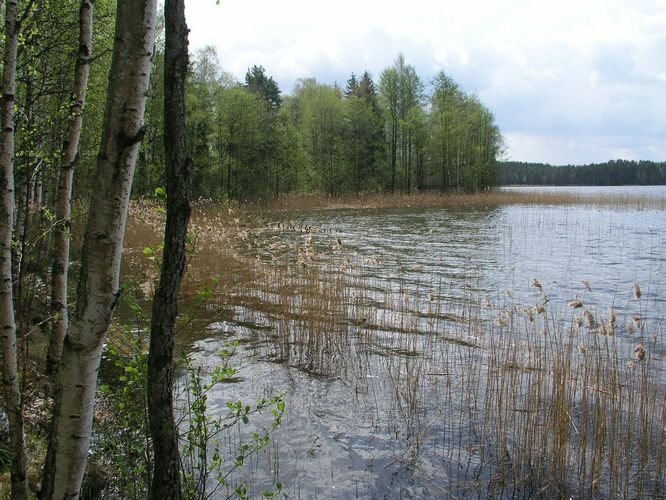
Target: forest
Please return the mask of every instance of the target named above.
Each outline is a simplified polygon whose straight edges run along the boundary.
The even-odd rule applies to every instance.
[[[195,169],[191,192],[193,197],[242,200],[271,197],[287,193],[319,193],[332,195],[344,193],[391,191],[411,193],[428,189],[478,191],[498,183],[497,160],[503,149],[503,140],[491,111],[474,95],[467,93],[444,71],[436,75],[418,75],[401,54],[377,76],[360,69],[340,85],[322,83],[313,78],[302,78],[293,89],[280,89],[261,61],[249,68],[242,82],[225,72],[213,47],[204,47],[191,53],[186,90],[186,130]],[[20,53],[17,104],[17,172],[21,179],[16,185],[23,190],[30,182],[33,195],[47,202],[53,198],[63,140],[63,128],[55,125],[66,120],[74,62],[72,51],[76,44],[76,11],[71,1],[49,3],[49,11],[59,11],[56,16],[35,12],[34,34],[27,34]],[[94,184],[93,171],[103,113],[113,37],[108,30],[113,24],[113,2],[97,2],[92,60],[85,109],[85,126],[81,132],[73,197],[86,199]],[[158,19],[153,67],[146,107],[146,128],[138,159],[132,196],[148,196],[165,183],[163,170],[164,22]]]
[[[629,185],[666,185],[666,162],[612,160],[608,162],[578,166],[573,165],[555,166],[548,164],[508,161],[500,162],[500,185],[559,185],[563,186],[572,185],[608,186]]]
[[[191,146],[196,170],[193,182],[193,195],[217,199],[251,199],[273,197],[288,193],[320,193],[329,195],[385,191],[414,192],[432,189],[478,191],[497,184],[498,172],[496,161],[502,150],[502,137],[491,112],[473,95],[467,93],[452,79],[441,71],[432,81],[432,93],[425,92],[427,83],[401,55],[375,79],[366,70],[358,75],[351,73],[344,87],[322,83],[313,78],[300,79],[287,96],[262,65],[249,67],[243,82],[237,82],[221,68],[215,49],[207,46],[194,52],[186,91],[188,142]],[[143,197],[163,182],[161,177],[160,82],[156,78],[151,85],[152,94],[148,104],[147,119],[151,132],[146,138],[139,161],[135,190],[136,195]],[[159,48],[155,60],[156,69],[162,64]]]

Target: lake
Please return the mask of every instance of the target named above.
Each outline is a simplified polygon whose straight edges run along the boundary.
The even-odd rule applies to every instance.
[[[190,352],[195,364],[210,370],[220,362],[217,353],[235,340],[239,344],[232,363],[240,369],[234,382],[216,386],[207,397],[211,412],[225,413],[228,401],[248,401],[283,393],[287,409],[268,446],[250,459],[236,477],[246,479],[255,494],[279,480],[291,498],[443,498],[453,496],[641,496],[664,486],[663,457],[666,376],[663,322],[665,307],[666,215],[661,207],[576,203],[563,205],[524,204],[442,209],[359,209],[259,212],[224,218],[237,228],[219,239],[210,236],[227,223],[206,211],[195,224],[201,232],[201,254],[193,260],[185,295],[221,275],[214,299],[203,307],[180,346]],[[664,200],[666,187],[611,187],[614,196],[628,194]],[[594,196],[608,192],[608,188],[513,188],[508,191],[552,190]],[[271,422],[264,414],[226,441],[231,447],[245,433]],[[139,247],[126,252],[138,256]]]

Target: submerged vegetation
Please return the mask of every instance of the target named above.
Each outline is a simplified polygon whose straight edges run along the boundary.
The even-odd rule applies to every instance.
[[[273,365],[270,387],[282,387],[282,370],[302,372],[308,379],[326,381],[327,391],[340,391],[339,410],[349,415],[340,431],[334,440],[373,447],[373,453],[356,466],[382,468],[405,479],[398,486],[404,494],[566,497],[660,497],[666,489],[666,393],[663,333],[659,311],[647,311],[649,303],[638,281],[626,282],[611,304],[598,303],[591,292],[596,283],[584,281],[569,293],[577,298],[561,305],[549,297],[550,290],[536,278],[522,287],[526,303],[495,291],[480,291],[473,275],[479,266],[472,260],[459,271],[462,287],[443,281],[414,282],[412,269],[395,269],[379,255],[359,254],[335,233],[299,222],[267,220],[261,210],[202,204],[195,207],[191,229],[199,248],[188,277],[190,291],[209,281],[211,269],[224,268],[229,278],[211,288],[212,298],[186,338],[206,339],[198,359],[206,366],[205,350],[231,338],[240,343],[245,366]],[[133,275],[141,275],[143,255],[129,251],[159,224],[139,202],[129,232],[128,254]],[[300,412],[282,435],[276,434],[277,447],[266,452],[269,464],[278,459],[284,439],[303,425]],[[435,199],[395,197],[393,206],[434,206]],[[351,200],[317,199],[316,207],[349,207]],[[288,409],[295,413],[306,404],[287,392]],[[469,207],[493,205],[484,197],[464,197]],[[255,478],[261,483],[272,468],[258,464]],[[497,202],[522,200],[519,193],[498,194]],[[314,491],[297,482],[285,486],[303,492]],[[617,200],[595,198],[590,203],[614,204]],[[307,453],[316,462],[317,446]],[[392,436],[391,444],[383,443],[381,436]],[[372,198],[359,204],[374,206]],[[282,202],[290,209],[294,200]]]

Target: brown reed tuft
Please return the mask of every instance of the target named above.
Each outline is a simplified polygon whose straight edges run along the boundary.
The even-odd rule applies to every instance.
[[[637,344],[634,348],[633,352],[635,356],[638,361],[642,361],[644,360],[646,356],[646,352],[647,352],[643,344]]]
[[[542,286],[539,281],[535,278],[534,278],[531,284],[531,286],[537,289],[541,292],[543,292],[543,290]]]

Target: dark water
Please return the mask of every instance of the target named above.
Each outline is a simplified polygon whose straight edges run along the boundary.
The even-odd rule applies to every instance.
[[[232,340],[241,341],[236,359],[241,382],[219,386],[209,397],[210,409],[223,411],[228,400],[252,401],[267,395],[284,393],[287,407],[282,424],[272,436],[272,444],[254,458],[242,472],[256,492],[280,480],[291,498],[434,498],[486,494],[489,477],[474,450],[472,421],[465,418],[470,381],[464,365],[483,362],[484,342],[479,330],[493,324],[497,311],[544,302],[544,295],[531,284],[537,278],[548,298],[552,317],[571,317],[568,302],[578,299],[601,316],[613,304],[618,320],[615,342],[629,349],[639,341],[652,342],[653,365],[663,384],[665,355],[662,325],[665,308],[666,216],[661,210],[583,206],[513,206],[489,209],[343,210],[263,214],[266,223],[253,237],[253,251],[267,268],[282,269],[296,285],[288,291],[292,305],[302,302],[305,310],[308,298],[298,287],[300,276],[316,265],[320,270],[317,280],[345,293],[345,310],[317,311],[331,316],[330,336],[325,345],[309,340],[303,321],[293,317],[280,319],[268,308],[245,301],[229,305],[224,319],[212,317],[205,333],[190,346],[195,362],[211,368],[218,362],[215,353]],[[280,302],[280,291],[267,288],[256,295],[261,302]],[[310,245],[317,258],[303,266],[297,252]],[[642,289],[640,301],[631,295],[634,280]],[[642,328],[632,327],[632,316],[640,314]],[[256,417],[252,426],[268,422],[269,417]],[[649,195],[666,196],[664,189]],[[362,284],[362,290],[354,291],[354,283]],[[212,275],[224,270],[210,269]]]

